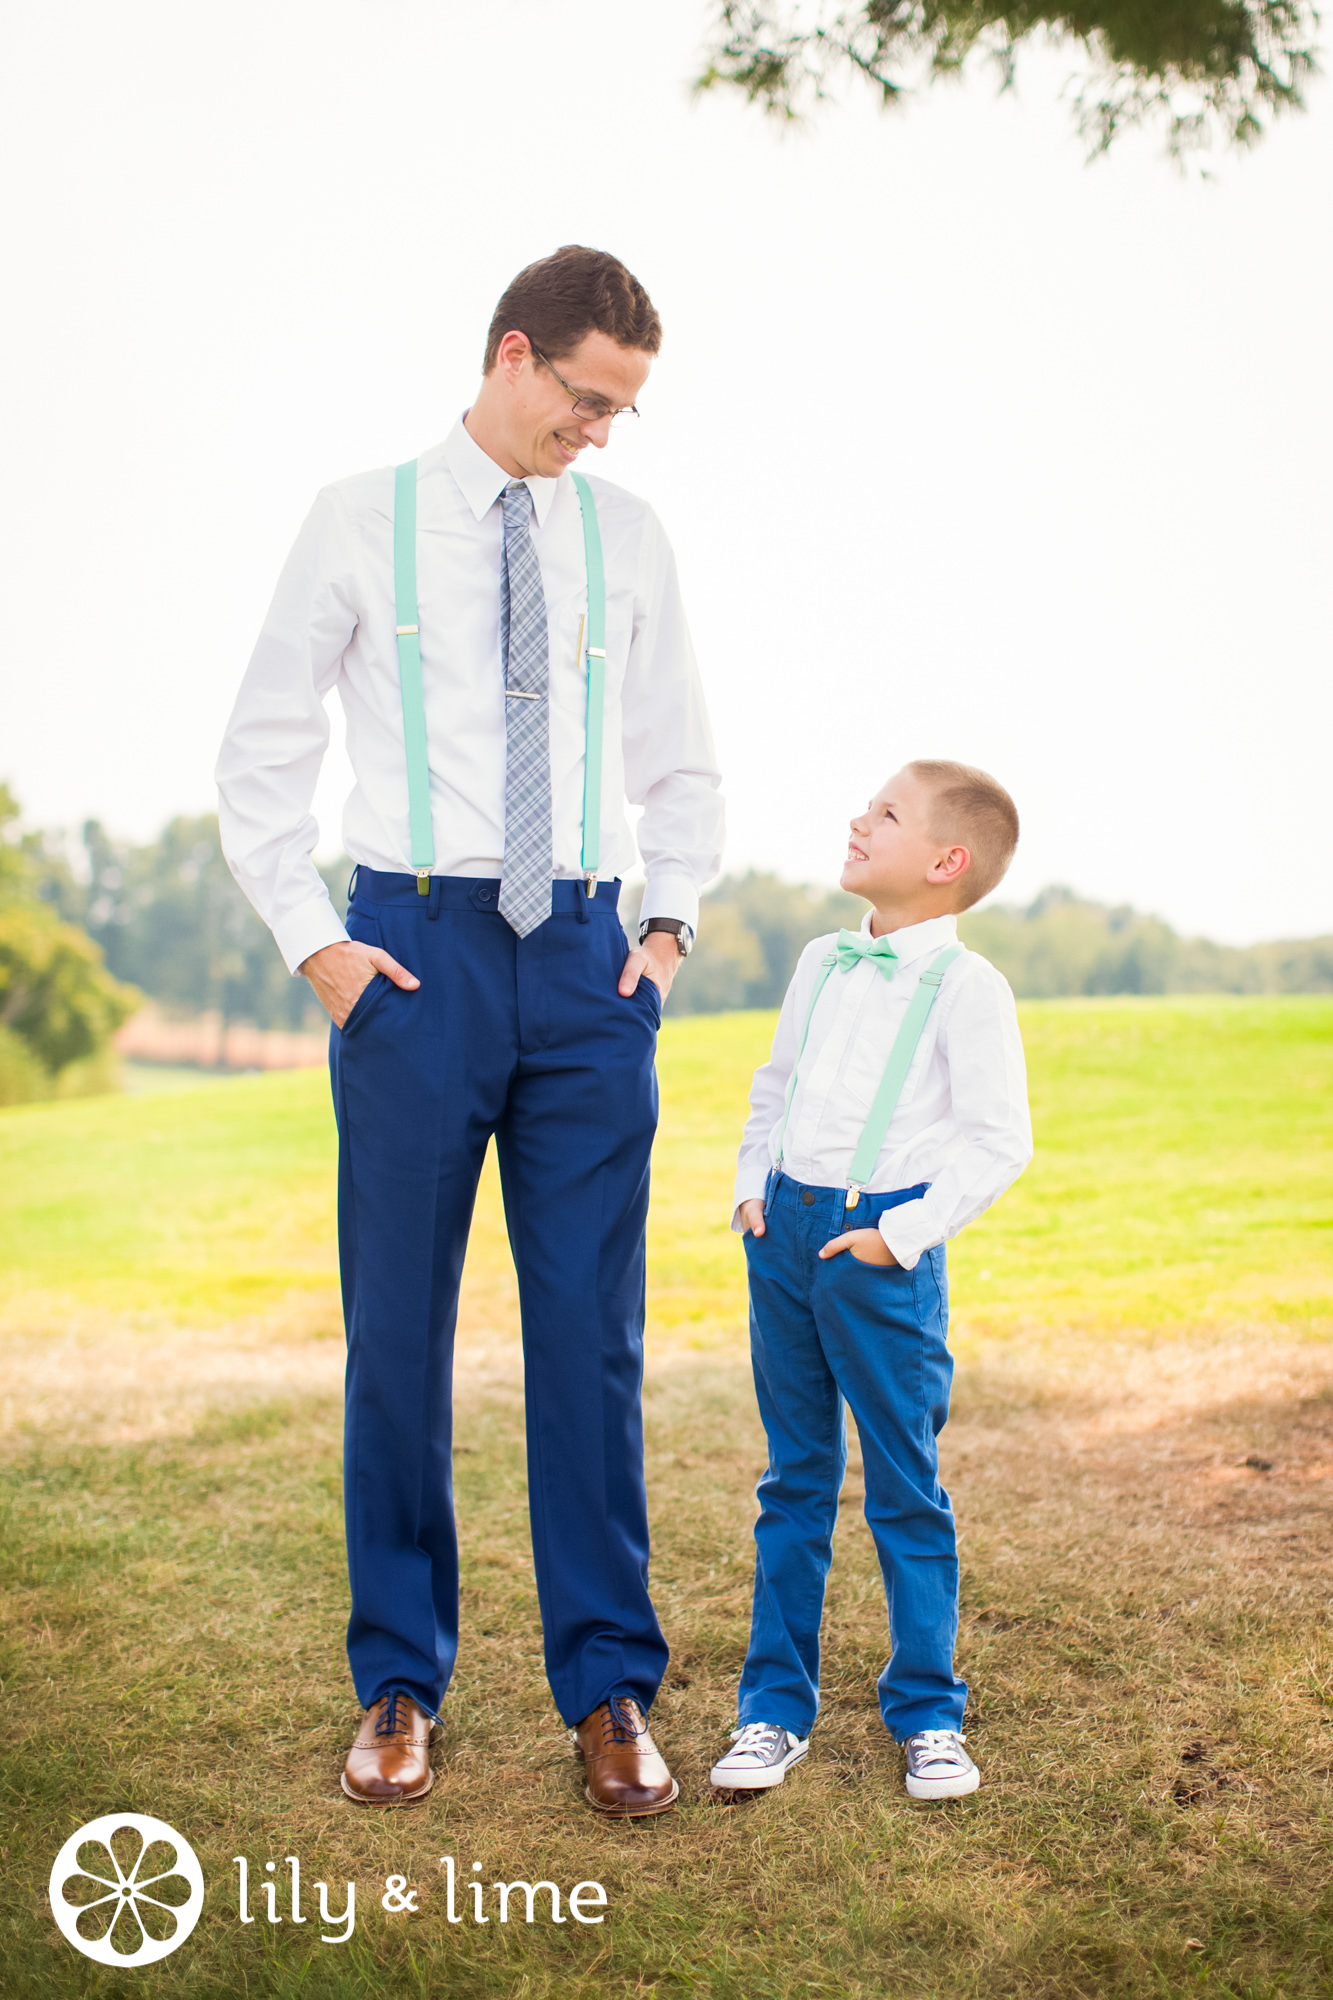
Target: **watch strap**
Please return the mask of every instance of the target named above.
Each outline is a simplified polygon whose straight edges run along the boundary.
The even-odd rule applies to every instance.
[[[670,933],[675,937],[682,956],[687,955],[693,940],[692,927],[684,920],[661,917],[654,917],[644,921],[640,926],[639,934],[640,944],[651,932]]]

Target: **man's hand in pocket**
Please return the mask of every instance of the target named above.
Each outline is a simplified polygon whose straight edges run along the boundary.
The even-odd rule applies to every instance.
[[[421,983],[384,949],[349,940],[332,944],[310,955],[297,969],[308,980],[336,1027],[342,1028],[357,1001],[377,973],[382,973],[404,990],[415,990]]]
[[[624,962],[618,985],[619,994],[627,997],[635,991],[641,977],[651,977],[658,988],[664,1002],[681,963],[679,948],[673,935],[650,932],[642,946],[630,949]]]

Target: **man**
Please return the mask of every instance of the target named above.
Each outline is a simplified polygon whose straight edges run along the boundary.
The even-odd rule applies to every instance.
[[[645,291],[615,257],[570,245],[520,272],[495,309],[477,398],[446,440],[410,466],[354,477],[320,494],[291,555],[238,697],[218,766],[223,844],[236,878],[331,1015],[331,1073],[340,1140],[339,1238],[348,1346],[344,1486],[352,1606],[347,1649],[364,1717],[341,1780],[354,1801],[396,1806],[430,1790],[429,1742],[458,1648],[458,1563],[451,1488],[451,1367],[458,1289],[479,1170],[494,1133],[521,1299],[534,1560],[550,1687],[585,1762],[586,1796],[598,1811],[638,1816],[670,1808],[678,1790],[645,1725],[668,1655],[650,1600],[640,1401],[648,1166],[656,1118],[655,1041],[662,1000],[694,934],[699,889],[720,867],[722,813],[715,757],[669,544],[644,502],[569,470],[634,411],[661,340],[660,321]],[[322,698],[338,687],[356,783],[344,815],[345,846],[358,868],[344,928],[309,857],[318,833],[309,806],[329,732]],[[618,877],[634,858],[624,799],[643,805],[637,840],[647,873],[638,950],[627,950],[616,914]]]

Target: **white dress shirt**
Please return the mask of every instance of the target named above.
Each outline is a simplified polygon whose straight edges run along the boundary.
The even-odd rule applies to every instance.
[[[1012,992],[1002,975],[984,958],[967,950],[944,974],[868,1187],[875,1194],[930,1183],[927,1194],[884,1213],[879,1231],[901,1266],[911,1269],[924,1252],[957,1233],[1001,1196],[1028,1163],[1033,1153],[1023,1049]],[[783,1142],[783,1171],[808,1186],[843,1187],[907,1006],[932,958],[957,940],[956,918],[947,914],[887,934],[899,961],[890,980],[867,959],[847,972],[834,968],[815,1007],[800,1063]],[[738,1204],[763,1195],[769,1170],[775,1163],[786,1091],[822,961],[837,939],[832,933],[806,945],[784,1000],[769,1061],[755,1072],[737,1172],[732,1229],[742,1230]],[[845,1228],[858,1227],[855,1208],[847,1214]]]
[[[311,858],[319,832],[309,807],[330,731],[323,698],[336,686],[347,720],[347,747],[356,781],[342,820],[344,845],[351,860],[382,871],[410,872],[409,809],[393,591],[393,468],[341,481],[319,493],[288,560],[233,709],[217,767],[222,843],[234,876],[273,932],[289,968],[346,935]],[[592,478],[607,577],[606,662],[599,873],[606,879],[627,872],[636,859],[624,799],[644,806],[637,837],[648,880],[642,913],[698,921],[698,891],[721,867],[723,812],[715,754],[670,545],[647,503],[599,478]],[[460,420],[446,440],[418,459],[418,602],[436,873],[498,877],[504,852],[506,733],[500,641],[502,493],[510,478],[475,442]],[[587,596],[581,509],[567,473],[556,480],[531,477],[534,540],[548,611],[550,746],[554,875],[575,878],[581,871],[587,674],[578,643]]]

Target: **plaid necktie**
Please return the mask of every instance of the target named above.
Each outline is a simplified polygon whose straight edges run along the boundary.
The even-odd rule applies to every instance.
[[[553,860],[548,705],[548,637],[546,608],[540,569],[529,531],[533,499],[525,483],[513,482],[504,490],[501,595],[501,643],[504,674],[507,748],[504,858],[498,909],[521,939],[536,929],[551,913]]]

